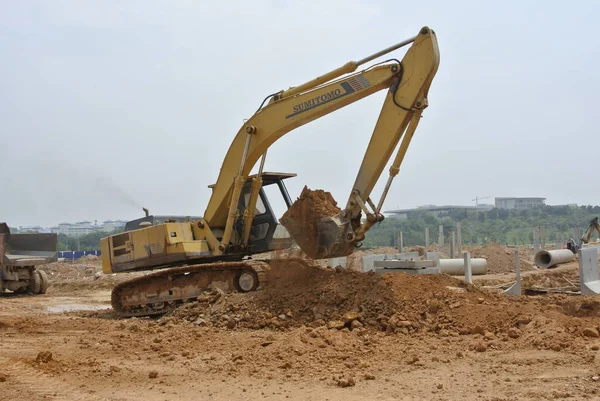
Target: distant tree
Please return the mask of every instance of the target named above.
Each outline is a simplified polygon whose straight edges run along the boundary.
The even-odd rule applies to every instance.
[[[468,215],[466,210],[465,210],[454,209],[449,212],[449,216],[452,220],[457,221],[467,220]]]
[[[65,234],[58,234],[58,251],[75,251],[98,250],[100,249],[100,240],[105,237],[123,232],[123,228],[118,228],[111,232],[98,231],[78,236],[69,236]]]
[[[502,220],[504,220],[508,219],[509,215],[509,211],[506,209],[499,209],[498,212],[498,218]]]
[[[572,234],[572,227],[586,228],[592,218],[600,215],[600,207],[594,206],[589,207],[585,206],[576,208],[554,207],[539,207],[522,211],[493,209],[487,213],[480,211],[471,213],[468,218],[462,222],[464,243],[486,243],[490,241],[501,243],[532,243],[532,226],[544,226],[548,242],[560,237],[569,238]],[[364,242],[365,247],[388,246],[395,243],[395,232],[402,231],[406,246],[424,245],[424,228],[429,226],[431,242],[437,240],[438,225],[443,224],[446,235],[455,229],[456,222],[450,219],[437,219],[429,213],[420,213],[405,219],[387,219],[373,227],[368,233]],[[83,248],[83,237],[80,237],[80,244]],[[75,246],[68,249],[78,249],[76,240]],[[73,239],[67,239],[72,245]]]
[[[437,226],[438,224],[438,219],[436,219],[436,217],[430,214],[425,214],[423,217],[424,222],[429,226]]]
[[[498,210],[497,208],[493,208],[487,212],[487,218],[491,220],[496,220],[498,217]]]

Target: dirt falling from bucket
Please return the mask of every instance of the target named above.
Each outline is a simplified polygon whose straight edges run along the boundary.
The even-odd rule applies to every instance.
[[[329,192],[322,190],[312,190],[305,186],[302,191],[299,197],[286,212],[282,217],[280,221],[288,230],[300,248],[310,257],[315,257],[318,247],[318,223],[322,218],[335,216],[341,211],[333,197]]]

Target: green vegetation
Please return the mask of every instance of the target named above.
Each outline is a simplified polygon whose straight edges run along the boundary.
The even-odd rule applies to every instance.
[[[57,244],[58,251],[77,251],[100,250],[100,240],[105,237],[123,232],[124,228],[118,228],[110,232],[99,231],[79,236],[71,236],[64,234],[58,234],[58,246]],[[38,233],[38,231],[28,230],[19,232],[22,234],[29,234]]]
[[[533,240],[533,226],[545,227],[546,243],[552,243],[560,237],[567,239],[573,236],[573,227],[579,227],[582,234],[587,227],[591,219],[600,215],[600,206],[587,205],[578,207],[558,206],[546,206],[538,208],[519,211],[494,208],[486,212],[476,212],[456,211],[439,219],[426,212],[417,212],[406,219],[388,218],[370,230],[364,243],[364,247],[389,246],[395,246],[395,233],[403,231],[404,246],[424,245],[424,235],[425,227],[429,227],[430,233],[430,243],[438,240],[438,225],[443,224],[446,239],[451,231],[455,230],[456,222],[460,221],[462,226],[463,244],[484,244],[490,242],[512,245],[517,244],[531,244]]]
[[[364,247],[394,246],[396,233],[402,231],[405,246],[424,245],[424,229],[429,226],[431,243],[437,241],[439,223],[443,225],[446,238],[454,230],[458,221],[462,224],[463,243],[467,245],[472,244],[484,244],[490,242],[509,245],[520,244],[531,244],[533,240],[533,226],[545,227],[546,243],[552,243],[560,238],[567,239],[573,236],[573,227],[579,228],[582,235],[590,220],[600,215],[600,206],[587,205],[578,207],[558,206],[549,206],[519,211],[494,208],[486,212],[477,212],[455,211],[439,219],[427,212],[416,212],[406,219],[387,218],[370,230],[364,243]],[[95,250],[100,249],[100,239],[123,231],[121,228],[110,233],[104,232],[96,232],[80,236],[58,235],[58,249],[62,251]]]
[[[58,251],[75,251],[96,250],[100,250],[100,239],[123,231],[123,229],[117,229],[112,232],[104,232],[100,231],[87,234],[80,236],[69,236],[65,234],[58,234]]]

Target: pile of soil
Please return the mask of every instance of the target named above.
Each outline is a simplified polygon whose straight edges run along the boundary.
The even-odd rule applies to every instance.
[[[79,260],[73,263],[56,262],[38,267],[41,270],[45,271],[48,275],[51,278],[63,280],[68,279],[77,279],[93,275],[101,270],[100,262],[88,260]]]
[[[403,249],[404,254],[405,253],[412,252],[417,252],[419,256],[424,256],[425,252],[425,247],[421,246],[412,246],[414,247],[410,247]]]
[[[38,269],[45,271],[48,276],[50,285],[49,292],[68,292],[80,290],[100,290],[111,289],[120,282],[132,278],[132,274],[112,275],[106,275],[101,273],[101,261],[97,259],[85,259],[83,258],[72,263],[57,262],[45,265],[39,266]],[[140,273],[134,273],[133,276],[144,274],[144,272]]]
[[[570,269],[568,270],[547,270],[542,273],[544,274],[533,274],[522,277],[522,284],[524,288],[528,288],[535,287],[549,289],[561,289],[579,291],[579,273],[577,269]]]
[[[556,296],[537,299],[519,298],[479,289],[465,282],[446,275],[421,275],[361,273],[341,268],[325,269],[314,266],[309,266],[270,281],[266,290],[245,294],[225,294],[217,292],[200,297],[199,302],[185,305],[163,318],[168,322],[184,321],[199,326],[217,327],[232,330],[258,329],[293,330],[304,327],[316,329],[365,333],[373,331],[412,336],[433,335],[447,337],[462,335],[477,335],[486,340],[485,347],[522,336],[537,347],[552,349],[570,347],[568,337],[582,337],[586,320],[571,317],[569,311],[562,310],[560,303],[568,299]],[[545,331],[540,335],[540,327]]]
[[[342,211],[340,209],[330,193],[322,190],[310,190],[306,185],[301,192],[300,196],[284,214],[280,220],[281,224],[286,228],[299,247],[311,258],[316,258],[318,249],[318,223],[322,218],[335,216]]]
[[[487,270],[488,274],[501,273],[508,273],[515,272],[515,265],[514,250],[499,245],[494,243],[489,243],[481,247],[474,247],[469,249],[473,258],[483,258],[487,259]],[[528,271],[533,270],[532,264],[520,257],[520,267],[521,271]]]
[[[378,275],[374,273],[361,273],[342,268],[328,269],[312,265],[305,265],[287,270],[283,267],[272,275],[266,290],[245,294],[222,294],[217,292],[201,298],[200,302],[186,305],[174,312],[172,316],[205,325],[222,327],[259,329],[263,328],[288,329],[303,326],[325,326],[349,329],[367,327],[383,330],[394,330],[403,328],[406,332],[421,328],[422,313],[426,311],[434,294],[451,299],[454,293],[445,287],[465,285],[458,280],[444,275],[427,276],[389,275]],[[399,325],[409,320],[414,322],[414,327],[410,324]]]

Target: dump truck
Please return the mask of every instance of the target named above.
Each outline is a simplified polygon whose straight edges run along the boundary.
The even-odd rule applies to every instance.
[[[2,222],[0,226],[0,294],[8,290],[14,293],[45,294],[48,287],[48,278],[45,272],[37,269],[37,267],[57,260],[57,234],[44,233],[24,234],[13,234],[6,223]]]

